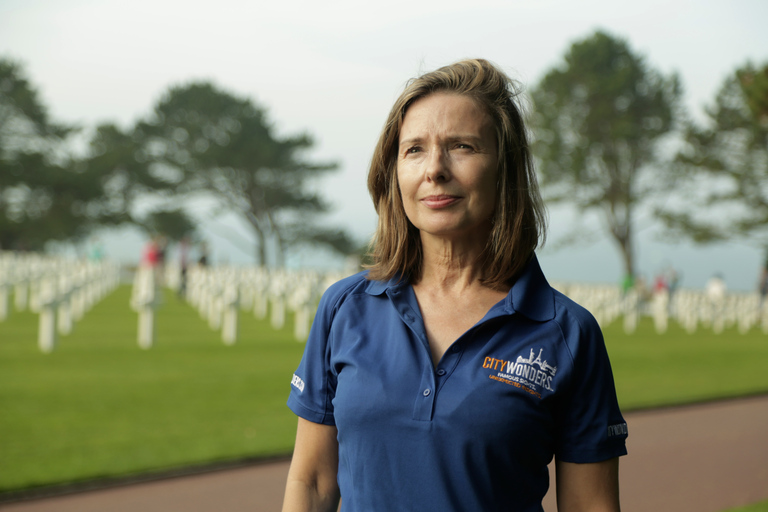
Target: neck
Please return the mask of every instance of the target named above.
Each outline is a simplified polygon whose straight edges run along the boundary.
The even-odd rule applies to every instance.
[[[483,274],[481,258],[485,245],[485,237],[480,243],[476,240],[459,240],[430,237],[422,234],[422,272],[417,282],[422,285],[434,286],[445,289],[460,290],[479,285]]]

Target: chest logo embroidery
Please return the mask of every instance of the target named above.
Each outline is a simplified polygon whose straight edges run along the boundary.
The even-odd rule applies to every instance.
[[[497,373],[489,374],[489,378],[521,389],[541,399],[541,390],[553,391],[552,382],[558,367],[549,365],[546,359],[542,360],[543,348],[540,348],[537,356],[532,348],[529,357],[518,356],[515,361],[500,359],[492,357],[485,357],[483,364],[483,369],[491,369]]]

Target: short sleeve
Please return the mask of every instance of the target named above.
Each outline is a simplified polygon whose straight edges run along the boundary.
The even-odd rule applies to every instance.
[[[311,422],[329,425],[335,425],[332,401],[335,395],[336,379],[330,368],[330,330],[338,298],[331,287],[321,298],[310,332],[302,359],[291,381],[291,391],[286,405],[297,415]]]
[[[626,454],[627,427],[619,408],[613,376],[603,336],[597,323],[585,310],[573,322],[573,330],[565,333],[573,364],[567,391],[558,405],[557,420],[558,439],[555,450],[558,459],[565,462],[582,463],[598,462]]]

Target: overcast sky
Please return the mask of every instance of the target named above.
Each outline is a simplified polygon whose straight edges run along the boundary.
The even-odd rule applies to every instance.
[[[313,158],[338,160],[341,170],[321,183],[337,210],[327,221],[347,226],[358,238],[365,239],[375,227],[375,216],[365,186],[365,175],[374,143],[391,104],[409,77],[462,58],[478,56],[495,62],[530,88],[552,67],[558,65],[570,44],[600,28],[628,40],[632,48],[663,73],[679,72],[686,92],[686,103],[693,116],[701,119],[703,106],[711,102],[725,76],[749,60],[759,64],[768,61],[768,2],[763,0],[697,1],[676,0],[629,2],[603,0],[518,2],[514,1],[391,1],[379,4],[362,2],[273,1],[87,0],[0,0],[0,55],[21,61],[55,120],[93,127],[97,122],[113,121],[126,126],[147,113],[168,86],[195,79],[211,79],[222,87],[266,106],[280,133],[310,132],[318,143]],[[640,219],[639,270],[648,277],[670,263],[682,270],[686,286],[701,287],[713,272],[722,272],[731,288],[753,290],[762,253],[746,245],[729,245],[706,249],[658,244],[651,222]],[[542,264],[550,278],[617,282],[621,273],[619,254],[605,237],[586,247],[541,253]],[[205,224],[217,258],[232,261],[248,261],[249,256],[236,247],[250,247],[250,235],[244,226],[228,218]],[[109,253],[124,260],[137,258],[139,238],[124,234],[107,238]],[[553,209],[551,219],[552,240],[570,224],[566,212]],[[205,207],[199,204],[194,214],[205,218]]]

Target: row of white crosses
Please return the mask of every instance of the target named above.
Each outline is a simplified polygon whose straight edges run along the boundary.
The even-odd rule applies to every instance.
[[[98,302],[119,284],[120,270],[118,265],[110,262],[90,262],[50,256],[33,253],[22,253],[0,252],[0,321],[5,320],[11,312],[11,304],[15,311],[24,311],[28,309],[39,315],[38,346],[42,352],[48,353],[54,350],[59,336],[71,333],[76,323]],[[14,299],[12,305],[10,298],[12,290]]]
[[[555,287],[590,311],[601,325],[607,325],[619,317],[623,317],[624,332],[631,333],[636,330],[638,321],[641,316],[648,316],[652,318],[657,332],[662,333],[667,331],[670,320],[676,320],[688,333],[693,333],[700,327],[712,329],[716,333],[721,333],[726,328],[736,326],[741,333],[745,333],[757,326],[768,335],[768,300],[761,304],[758,293],[724,293],[717,295],[708,294],[705,290],[693,290],[685,289],[677,291],[671,296],[667,290],[654,293],[649,297],[640,297],[634,289],[623,294],[618,286],[602,285],[556,283]]]
[[[231,267],[220,267],[212,268],[201,266],[188,268],[186,291],[187,300],[197,309],[201,317],[206,320],[210,328],[214,330],[221,330],[223,342],[228,345],[234,344],[237,340],[239,332],[238,327],[238,314],[240,306],[240,293],[239,270]],[[174,267],[168,267],[167,270],[170,275],[175,272]]]
[[[239,336],[238,319],[242,312],[251,312],[257,319],[265,319],[268,314],[271,326],[276,330],[284,328],[288,311],[294,314],[294,337],[299,341],[306,341],[313,312],[322,293],[333,283],[349,273],[319,273],[314,271],[225,266],[216,267],[192,266],[187,271],[186,297],[213,330],[220,331],[223,343],[229,345],[236,343]],[[640,316],[651,316],[658,333],[666,332],[670,320],[674,319],[689,332],[695,332],[699,325],[721,333],[726,327],[736,325],[742,333],[758,325],[768,334],[768,302],[760,313],[758,294],[742,294],[726,293],[719,299],[710,297],[705,291],[680,290],[671,297],[667,291],[642,298],[634,289],[624,294],[618,286],[586,284],[561,283],[554,286],[592,312],[601,325],[606,325],[619,318],[623,318],[624,330],[629,333],[635,332]],[[131,305],[139,314],[138,342],[142,348],[151,348],[154,338],[154,312],[160,303],[159,281],[172,288],[180,287],[180,268],[169,263],[161,276],[152,268],[139,269],[135,279]]]
[[[188,269],[186,298],[214,330],[221,330],[222,340],[225,344],[234,344],[238,337],[238,314],[243,311],[250,311],[258,319],[265,319],[268,314],[271,327],[277,330],[284,328],[288,311],[293,312],[294,324],[294,336],[297,341],[305,341],[308,337],[312,315],[322,293],[331,284],[346,275],[342,273],[321,273],[308,270],[267,269],[259,267],[204,267],[199,266]],[[172,266],[167,271],[175,272]],[[168,282],[176,282],[173,277]]]
[[[721,333],[726,328],[736,326],[741,333],[745,333],[754,327],[759,327],[763,333],[768,334],[768,300],[761,305],[758,293],[726,293],[719,297],[713,297],[704,292],[692,292],[687,289],[675,294],[672,305],[675,319],[684,326],[688,332],[695,332],[698,325],[710,328],[717,333]]]

